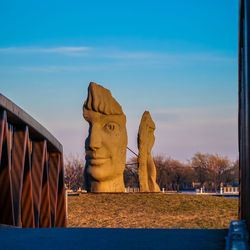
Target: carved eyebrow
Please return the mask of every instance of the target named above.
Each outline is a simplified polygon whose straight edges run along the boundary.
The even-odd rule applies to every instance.
[[[119,127],[121,126],[116,122],[114,121],[106,121],[108,122],[104,122],[103,125],[104,127],[110,124],[112,125],[113,124]]]
[[[103,123],[108,124],[106,123],[113,122],[119,124],[119,120],[118,122],[119,118],[117,121],[116,117],[112,117],[111,116],[107,117],[104,117],[103,122]]]

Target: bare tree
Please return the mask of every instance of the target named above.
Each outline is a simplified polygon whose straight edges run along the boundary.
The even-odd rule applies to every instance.
[[[233,183],[239,183],[239,160],[236,160],[233,164],[232,168],[232,172],[231,173],[233,177],[232,180]]]
[[[132,157],[128,162],[125,167],[124,174],[124,181],[125,187],[129,187],[138,188],[139,186],[138,169],[138,158],[136,157]]]
[[[165,188],[169,190],[175,190],[179,191],[181,187],[183,189],[189,187],[190,189],[194,180],[194,172],[192,167],[170,157],[169,156],[166,160],[163,156],[155,156],[154,159],[157,171],[157,182],[160,187],[161,188]]]
[[[173,189],[177,190],[179,192],[180,189],[191,188],[192,184],[192,183],[194,180],[194,173],[193,168],[188,165],[181,162],[177,160],[171,158],[167,158],[167,159],[165,162],[165,164],[169,170],[170,174],[169,176],[171,176],[172,188]]]
[[[226,157],[222,157],[217,154],[215,155],[209,155],[209,178],[212,183],[213,183],[214,191],[216,191],[219,189],[221,182],[222,184],[225,180],[225,178],[224,177],[226,172],[229,172],[230,174],[232,166],[230,160]]]
[[[83,159],[81,159],[77,156],[74,156],[72,155],[67,158],[64,166],[65,170],[65,183],[68,189],[70,189],[75,190],[75,191],[84,186],[84,180],[83,175],[85,164]]]
[[[153,157],[153,161],[154,161],[156,167],[157,177],[157,183],[161,189],[164,188],[166,189],[170,187],[168,186],[171,185],[172,181],[172,173],[166,164],[166,159],[162,156],[158,155],[158,156]]]
[[[196,173],[196,181],[200,182],[201,186],[205,185],[209,189],[216,191],[219,189],[221,183],[227,184],[231,184],[237,182],[238,182],[238,161],[232,163],[228,158],[224,156],[220,156],[217,154],[208,154],[196,153],[192,159],[191,164],[194,169]]]
[[[233,184],[238,184],[239,182],[239,160],[234,161],[236,162],[231,163],[230,169],[229,167],[228,169],[224,171],[223,176],[223,183],[228,184],[235,185]]]
[[[197,152],[192,158],[191,162],[191,166],[194,168],[196,176],[196,180],[200,183],[202,187],[206,181],[209,181],[210,165],[209,167],[210,161],[210,155],[208,154],[203,154],[199,152]]]

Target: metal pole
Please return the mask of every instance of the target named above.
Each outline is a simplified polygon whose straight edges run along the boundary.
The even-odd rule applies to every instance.
[[[239,72],[238,76],[239,82],[239,132],[239,157],[240,179],[240,200],[239,213],[240,219],[245,219],[249,231],[250,227],[250,163],[250,148],[249,117],[249,113],[250,107],[249,102],[250,90],[249,86],[250,60],[249,52],[250,44],[250,0],[241,0],[240,3],[239,33],[239,60],[238,58]]]

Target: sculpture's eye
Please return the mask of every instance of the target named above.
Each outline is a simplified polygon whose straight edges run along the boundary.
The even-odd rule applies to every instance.
[[[116,126],[116,123],[112,122],[108,122],[110,123],[105,124],[104,128],[109,132],[113,132],[116,128],[117,124]]]

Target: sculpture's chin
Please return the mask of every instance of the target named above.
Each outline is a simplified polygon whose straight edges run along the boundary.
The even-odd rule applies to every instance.
[[[94,179],[99,182],[106,181],[104,180],[110,179],[111,176],[113,171],[112,170],[112,166],[111,168],[110,164],[99,164],[97,165],[88,165],[87,169],[87,173]]]
[[[97,163],[100,165],[95,165],[89,164],[87,167],[87,171],[88,175],[98,182],[110,181],[117,178],[117,176],[123,175],[125,165],[124,163],[124,167],[120,167],[123,166],[122,164],[114,165],[111,160],[107,160],[104,164],[99,164],[100,162]]]

